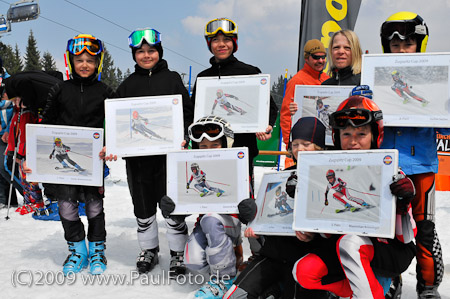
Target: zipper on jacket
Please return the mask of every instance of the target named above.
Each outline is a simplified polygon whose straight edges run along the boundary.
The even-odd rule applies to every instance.
[[[218,78],[221,79],[221,66],[222,65],[218,64]]]
[[[83,87],[83,83],[80,84],[80,90],[82,94],[84,91]]]

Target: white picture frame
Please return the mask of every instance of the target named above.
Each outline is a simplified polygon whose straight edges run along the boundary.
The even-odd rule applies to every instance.
[[[294,217],[293,230],[302,231],[341,234],[353,234],[376,237],[393,238],[395,230],[395,197],[391,194],[389,186],[392,182],[392,176],[398,172],[398,150],[338,151],[306,152],[299,152],[297,173],[298,181],[294,211]],[[329,184],[326,175],[330,169],[334,171],[336,182],[344,181],[346,183],[343,191],[338,187],[331,188],[327,195],[328,205],[325,205],[325,194]],[[355,209],[344,209],[344,204],[341,200],[352,205]],[[362,201],[366,202],[369,206],[361,207]]]
[[[325,144],[329,146],[333,146],[332,133],[332,129],[329,123],[329,115],[333,113],[343,101],[349,97],[353,87],[345,86],[331,86],[295,85],[294,102],[297,103],[298,110],[292,117],[292,127],[301,117],[316,117],[325,125],[326,129]]]
[[[162,96],[152,96],[112,99],[105,100],[105,112],[106,144],[107,152],[122,157],[143,156],[165,154],[170,151],[181,149],[181,144],[184,139],[183,104],[181,95],[166,95]]]
[[[185,150],[167,153],[167,195],[177,204],[173,214],[213,213],[230,214],[238,212],[237,206],[240,201],[249,197],[248,149],[246,147],[238,148],[227,149]],[[206,174],[206,188],[202,182],[201,178],[193,175],[194,172],[191,167],[194,163],[198,164],[201,175]],[[187,189],[187,183],[191,180],[189,189]]]
[[[295,236],[295,233],[292,228],[293,219],[294,199],[289,196],[286,191],[286,182],[291,175],[296,173],[296,169],[277,172],[264,172],[255,202],[257,206],[257,213],[255,218],[249,225],[257,235],[278,235]]]
[[[266,131],[269,121],[270,97],[270,74],[260,74],[256,75],[215,77],[201,77],[197,78],[194,114],[194,122],[204,116],[213,115],[221,116],[230,123],[234,133],[253,133]]]
[[[373,92],[373,99],[383,112],[384,126],[413,127],[430,127],[437,128],[450,127],[450,77],[449,73],[450,65],[450,53],[404,53],[402,54],[375,54],[363,55],[361,80],[362,84],[369,85]],[[396,70],[399,74],[398,80],[393,74]]]
[[[26,124],[26,130],[27,166],[32,169],[32,173],[27,174],[27,181],[34,182],[75,185],[96,186],[103,186],[103,161],[99,158],[99,154],[103,146],[103,136],[104,132],[102,128],[93,128],[69,126],[46,125],[34,124]],[[55,138],[60,138],[63,146],[55,147]],[[76,164],[83,169],[83,171],[78,171]],[[73,161],[76,165],[72,165]]]

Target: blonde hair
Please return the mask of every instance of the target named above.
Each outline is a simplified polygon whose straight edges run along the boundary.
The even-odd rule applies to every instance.
[[[344,29],[346,30],[341,30],[334,33],[330,40],[328,48],[328,55],[332,58],[331,54],[335,37],[340,34],[346,37],[350,45],[351,51],[352,61],[350,66],[354,75],[361,73],[362,57],[362,51],[359,39],[355,33],[351,30]],[[330,59],[330,65],[328,73],[331,77],[333,73],[333,69],[336,69],[334,64],[333,59]]]

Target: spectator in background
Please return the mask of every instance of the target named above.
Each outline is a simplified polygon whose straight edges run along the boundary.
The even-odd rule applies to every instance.
[[[323,70],[326,65],[326,51],[324,45],[318,39],[313,39],[308,41],[307,41],[304,47],[304,55],[305,63],[302,69],[295,75],[291,78],[287,84],[286,89],[281,108],[280,115],[280,123],[283,139],[288,149],[289,139],[292,123],[291,117],[297,110],[297,105],[294,101],[295,85],[321,85],[326,80],[330,78]],[[293,160],[290,158],[291,162],[285,162],[285,168],[289,167],[286,163],[293,166]]]

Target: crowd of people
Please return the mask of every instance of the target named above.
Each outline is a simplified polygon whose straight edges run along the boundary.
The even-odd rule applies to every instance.
[[[253,257],[243,264],[241,225],[253,221],[257,208],[252,194],[239,203],[237,215],[210,213],[200,216],[190,234],[184,215],[172,215],[176,203],[166,195],[166,154],[125,158],[127,179],[137,225],[137,238],[141,251],[137,256],[136,269],[141,273],[149,273],[159,262],[158,224],[156,218],[158,205],[165,219],[170,253],[170,277],[184,275],[187,270],[211,274],[212,279],[195,293],[196,298],[401,298],[401,273],[407,269],[413,258],[417,258],[417,298],[440,298],[438,288],[443,276],[442,252],[434,223],[434,179],[438,164],[435,142],[436,132],[435,128],[384,127],[381,109],[371,100],[373,93],[368,86],[360,86],[361,76],[362,52],[358,37],[352,30],[339,30],[332,35],[327,51],[318,39],[309,40],[304,47],[305,66],[288,82],[280,113],[283,140],[292,155],[292,163],[286,169],[294,172],[299,151],[319,151],[328,149],[325,144],[326,126],[332,128],[333,150],[398,149],[401,171],[393,179],[390,188],[396,199],[396,238],[388,239],[351,235],[328,235],[297,231],[295,237],[257,235],[248,227],[243,234],[249,241]],[[80,34],[68,41],[67,49],[70,79],[63,81],[62,76],[40,72],[25,72],[11,76],[2,68],[1,136],[0,146],[5,152],[5,166],[0,162],[0,207],[18,206],[14,187],[23,195],[24,205],[17,210],[22,214],[33,213],[37,218],[57,211],[70,253],[63,265],[63,273],[80,272],[87,267],[92,275],[101,274],[107,269],[105,215],[103,210],[104,186],[97,187],[78,185],[44,184],[42,194],[39,184],[27,181],[26,175],[34,171],[26,166],[25,124],[30,123],[98,128],[103,128],[105,117],[104,99],[182,94],[185,140],[181,147],[196,149],[247,147],[249,151],[249,190],[253,190],[253,158],[258,155],[257,140],[269,140],[279,111],[271,97],[268,126],[264,132],[234,134],[228,121],[220,116],[207,115],[194,122],[193,113],[196,96],[196,84],[190,97],[179,74],[170,70],[163,54],[161,35],[156,29],[145,28],[133,31],[128,39],[136,70],[114,91],[100,80],[104,50],[102,41],[89,34]],[[197,77],[251,75],[262,73],[259,68],[239,61],[234,55],[238,48],[238,28],[234,21],[224,18],[210,20],[205,27],[206,44],[212,55],[209,68],[199,73]],[[384,53],[404,53],[425,52],[429,33],[426,24],[419,15],[409,12],[399,12],[389,17],[381,26],[381,42]],[[355,87],[350,97],[340,104],[324,125],[319,117],[302,117],[293,125],[291,119],[298,109],[293,99],[296,85],[343,85]],[[335,199],[347,206],[345,186],[331,172],[326,176]],[[207,188],[198,165],[192,165],[192,177],[186,187],[195,179],[195,187],[201,191]],[[218,90],[213,109],[219,102],[228,113],[245,111],[226,103],[225,94]],[[292,198],[297,182],[295,172],[286,183],[285,190]],[[86,232],[79,215],[79,203],[84,203],[89,226]],[[110,162],[118,158],[102,149],[98,157]],[[328,74],[323,73],[327,57],[331,60]],[[55,138],[54,148],[62,147],[61,139]],[[368,203],[354,199],[355,203],[363,206]],[[66,148],[60,155],[67,155],[71,148]],[[136,112],[133,122],[140,117]]]

